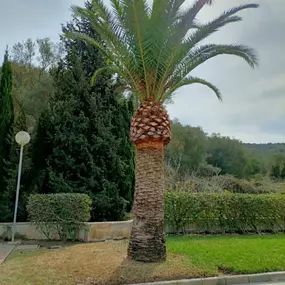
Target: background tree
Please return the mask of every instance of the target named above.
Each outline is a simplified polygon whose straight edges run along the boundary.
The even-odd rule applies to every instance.
[[[15,135],[20,131],[27,131],[27,127],[25,114],[23,112],[17,115],[17,120],[13,124],[11,128],[11,133],[9,139],[11,143],[11,147],[8,159],[5,163],[5,169],[6,173],[5,180],[5,189],[3,189],[3,196],[1,200],[2,210],[1,218],[3,222],[11,222],[13,219],[14,207],[16,190],[18,170],[19,158],[20,147],[15,140]],[[18,212],[17,221],[26,221],[27,217],[25,208],[28,194],[26,190],[29,184],[31,168],[30,145],[26,145],[24,149],[24,157],[22,166],[21,185],[18,208]]]
[[[241,5],[223,13],[222,15],[206,24],[199,24],[196,20],[196,16],[205,5],[212,2],[208,0],[196,0],[193,5],[181,11],[181,6],[186,2],[182,0],[154,0],[152,6],[146,1],[124,0],[111,0],[112,6],[112,12],[104,5],[102,0],[96,0],[92,3],[93,11],[76,6],[72,7],[74,13],[88,20],[104,42],[103,43],[83,31],[79,32],[67,33],[69,37],[81,39],[90,43],[102,51],[108,61],[108,65],[95,71],[93,81],[107,69],[113,73],[120,76],[126,90],[131,90],[140,106],[135,113],[131,126],[130,136],[136,147],[136,191],[133,212],[133,223],[128,252],[129,257],[133,259],[147,262],[160,261],[166,259],[166,251],[163,222],[164,216],[164,146],[168,144],[171,138],[170,122],[167,112],[162,104],[170,98],[179,87],[196,83],[202,84],[213,90],[220,100],[221,95],[217,87],[203,79],[190,76],[191,71],[209,59],[222,54],[227,54],[242,57],[252,68],[256,65],[257,59],[253,50],[245,46],[237,45],[200,44],[203,40],[227,24],[243,20],[235,13],[248,8],[257,8],[256,4]]]
[[[248,175],[247,171],[248,169],[248,156],[241,142],[235,139],[232,139],[228,137],[223,137],[214,133],[212,136],[208,138],[208,145],[207,152],[208,154],[207,159],[207,163],[220,168],[221,170],[221,174],[231,174],[236,176],[240,178],[244,178]]]
[[[167,146],[165,156],[166,154],[166,163],[179,170],[180,175],[190,174],[193,172],[198,170],[200,165],[205,161],[206,155],[206,150],[207,142],[206,135],[200,127],[192,127],[188,125],[184,126],[176,119],[171,123],[172,131],[172,139],[171,143]]]
[[[55,87],[55,92],[50,101],[50,108],[42,116],[38,128],[36,142],[34,148],[34,162],[41,170],[36,177],[39,191],[46,193],[55,192],[81,192],[88,193],[93,200],[92,220],[119,220],[123,218],[127,203],[131,206],[134,180],[133,151],[127,135],[132,114],[132,107],[124,97],[119,98],[115,92],[115,81],[107,74],[102,75],[95,86],[90,86],[90,80],[93,73],[93,68],[105,66],[105,60],[98,49],[89,44],[80,41],[61,38],[64,44],[66,55],[58,68],[52,71]],[[63,31],[84,31],[92,36],[97,37],[89,22],[75,17],[72,22],[63,27]],[[38,166],[38,152],[36,145],[40,145],[42,140],[49,142],[41,145],[47,156],[41,159],[47,163]],[[90,10],[90,5],[87,1],[86,6]]]
[[[267,173],[266,165],[263,158],[257,155],[253,155],[248,152],[247,148],[243,148],[245,149],[247,159],[247,163],[245,172],[247,177],[252,177],[258,174],[266,175]],[[242,146],[244,147],[244,145]]]
[[[285,177],[285,158],[284,154],[279,154],[272,156],[271,160],[272,160],[271,164],[270,175],[272,178],[277,179],[284,179]]]
[[[273,165],[272,166],[270,175],[271,177],[276,179],[280,178],[280,163],[278,162]]]
[[[28,39],[21,43],[19,42],[14,45],[11,50],[11,67],[13,74],[13,84],[11,94],[13,101],[13,123],[11,126],[9,135],[10,149],[8,156],[5,160],[5,164],[3,170],[5,173],[4,177],[5,185],[2,189],[3,193],[1,200],[2,210],[1,217],[2,221],[12,221],[13,213],[13,209],[17,179],[19,152],[19,148],[14,138],[17,132],[21,130],[28,131],[34,140],[34,128],[43,109],[46,108],[48,100],[53,89],[52,82],[52,78],[49,73],[49,69],[56,64],[61,54],[60,45],[52,43],[47,37],[36,41]],[[25,207],[27,195],[30,193],[30,188],[33,175],[33,167],[31,163],[31,149],[29,144],[25,148],[22,173],[18,220],[25,221],[27,217]]]
[[[113,119],[113,132],[115,136],[119,141],[118,152],[124,171],[124,179],[120,181],[118,188],[119,188],[119,195],[125,199],[128,202],[127,207],[127,211],[130,212],[133,203],[133,199],[135,180],[135,166],[134,164],[135,150],[132,144],[129,139],[129,132],[131,119],[134,113],[134,106],[132,97],[126,98],[122,95],[117,96],[118,103],[117,106],[113,111],[112,117]]]
[[[9,58],[8,49],[6,49],[3,64],[1,69],[0,90],[0,200],[2,199],[3,193],[6,187],[5,179],[7,178],[7,174],[5,170],[6,167],[5,162],[8,160],[11,147],[11,129],[14,119],[14,115],[12,95],[13,82],[13,78],[11,64]],[[0,209],[0,217],[2,213],[2,209]]]
[[[18,114],[26,116],[27,126],[30,133],[32,133],[42,112],[47,106],[50,95],[53,91],[53,85],[52,78],[49,72],[50,69],[54,67],[63,55],[63,48],[60,43],[56,44],[52,42],[49,38],[40,38],[35,41],[28,39],[22,42],[19,42],[13,45],[11,52],[13,73],[14,75],[14,81],[13,96],[15,108],[15,116],[17,120]]]

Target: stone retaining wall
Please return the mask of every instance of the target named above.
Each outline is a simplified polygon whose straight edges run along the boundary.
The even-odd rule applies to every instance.
[[[106,222],[98,223],[96,222],[92,223],[88,223],[89,228],[88,235],[88,241],[95,241],[99,239],[108,239],[125,238],[129,238],[131,229],[132,221],[133,220],[128,220],[130,221],[112,222]]]
[[[127,221],[113,222],[94,222],[86,223],[88,229],[82,230],[77,234],[77,239],[86,242],[90,242],[109,239],[116,239],[129,238],[132,224],[132,220]],[[17,223],[17,227],[16,238],[36,240],[45,240],[46,238],[44,234],[37,230],[35,226],[29,223]],[[11,238],[11,231],[12,223],[0,223],[0,239]],[[205,233],[205,230],[202,226],[202,228],[195,224],[191,224],[184,229],[184,233],[193,234],[201,234]],[[224,232],[219,226],[215,226],[211,229],[211,233],[216,234],[220,234]],[[172,234],[176,233],[175,229],[166,225],[165,228],[166,233]],[[55,240],[60,239],[55,233],[51,238]],[[280,228],[276,227],[276,232],[280,231]],[[263,228],[259,230],[267,231]],[[247,229],[250,231],[250,228]]]
[[[132,221],[130,219],[129,221],[113,222],[98,222],[86,223],[87,227],[87,230],[83,230],[78,233],[77,239],[85,242],[89,242],[107,239],[115,239],[128,238],[130,235]],[[44,234],[40,231],[33,225],[29,223],[17,223],[16,228],[16,238],[26,239],[33,240],[45,240],[46,238]],[[12,223],[0,223],[0,239],[11,238],[11,233]],[[59,239],[55,233],[52,238],[55,240]]]

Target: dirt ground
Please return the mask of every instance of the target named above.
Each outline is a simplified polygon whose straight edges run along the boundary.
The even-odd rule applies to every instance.
[[[169,253],[167,262],[159,264],[147,264],[132,262],[128,261],[126,257],[127,245],[128,241],[112,241],[100,243],[84,244],[79,244],[55,250],[51,250],[44,248],[37,250],[28,252],[24,251],[14,251],[0,268],[0,284],[3,285],[53,285],[55,284],[60,285],[64,284],[73,285],[113,285],[146,282],[184,278],[190,278],[203,276],[207,276],[207,273],[200,270],[189,261],[189,258]],[[53,245],[59,244],[54,241]]]

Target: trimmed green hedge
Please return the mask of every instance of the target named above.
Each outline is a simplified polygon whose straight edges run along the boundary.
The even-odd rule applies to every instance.
[[[89,196],[85,194],[64,193],[62,194],[41,194],[31,195],[28,200],[27,209],[30,221],[36,225],[45,235],[50,240],[55,233],[63,240],[69,239],[76,240],[76,235],[80,229],[84,228],[85,224],[84,222],[88,222],[90,218],[90,213],[92,201]]]
[[[271,194],[261,195],[239,194],[232,194],[228,193],[222,194],[208,194],[177,192],[167,192],[165,200],[165,220],[168,227],[168,232],[177,233],[185,233],[189,232],[200,233],[224,233],[228,232],[233,233],[237,233],[258,232],[256,233],[271,231],[269,232],[285,231],[285,195],[277,195]]]

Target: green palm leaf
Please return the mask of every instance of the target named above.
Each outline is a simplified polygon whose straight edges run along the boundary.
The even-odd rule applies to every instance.
[[[203,79],[196,77],[191,77],[190,75],[190,77],[183,79],[182,80],[177,82],[174,86],[165,92],[164,98],[161,99],[166,100],[170,98],[173,93],[174,92],[181,87],[197,83],[200,84],[204,85],[213,90],[215,94],[220,101],[222,101],[222,97],[221,93],[218,88],[209,82]]]
[[[172,74],[172,76],[178,75],[182,77],[186,76],[198,66],[202,64],[210,59],[220,55],[232,55],[237,56],[243,59],[253,68],[258,65],[258,58],[253,49],[246,46],[240,45],[222,45],[208,44],[195,49],[190,52],[176,67]]]
[[[134,94],[141,103],[147,100],[163,103],[178,87],[194,83],[199,83],[207,86],[213,90],[219,99],[221,98],[219,91],[215,86],[202,79],[189,77],[190,73],[198,66],[206,61],[219,55],[233,55],[244,59],[252,68],[258,64],[258,59],[253,49],[242,45],[217,45],[213,44],[199,45],[205,39],[226,25],[241,21],[241,17],[235,14],[246,9],[257,8],[258,4],[251,4],[241,5],[228,10],[215,19],[204,24],[197,23],[197,15],[205,5],[213,3],[209,0],[195,0],[193,5],[185,9],[181,8],[186,0],[154,0],[151,8],[147,0],[111,0],[111,11],[106,6],[103,0],[92,0],[92,9],[83,8],[72,6],[73,13],[89,21],[101,39],[101,43],[81,33],[67,34],[71,37],[86,41],[98,48],[111,63],[103,70],[95,71],[92,81],[107,68],[109,72],[118,74],[124,81],[126,86],[132,90]]]

